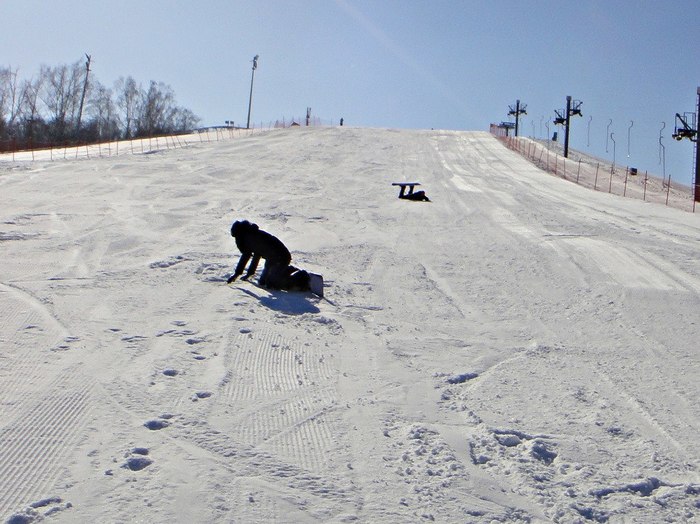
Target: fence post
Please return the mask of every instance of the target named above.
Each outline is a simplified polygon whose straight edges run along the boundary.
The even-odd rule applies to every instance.
[[[623,197],[626,196],[626,189],[628,180],[629,168],[629,167],[626,168],[625,179],[624,184]]]
[[[577,174],[576,181],[577,185],[579,182],[580,173],[581,163],[581,159],[579,159],[578,164]]]
[[[597,190],[597,183],[599,168],[599,162],[598,162],[596,167],[596,171],[594,183],[594,190]]]
[[[666,201],[666,206],[668,206],[669,195],[670,191],[671,183],[671,175],[669,174],[667,190]]]
[[[648,175],[648,171],[645,171],[644,187],[643,196],[643,201],[645,201],[647,187]]]
[[[612,187],[613,173],[611,170],[609,185],[609,193],[611,193]]]

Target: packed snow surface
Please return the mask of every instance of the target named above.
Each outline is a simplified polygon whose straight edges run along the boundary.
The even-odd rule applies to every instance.
[[[0,519],[4,522],[374,522],[693,522],[700,519],[700,215],[593,191],[546,174],[484,132],[359,130],[348,127],[279,130],[150,154],[89,159],[0,164]],[[240,218],[253,221],[288,245],[296,266],[325,275],[325,296],[267,291],[250,282],[225,283],[239,257],[229,226]],[[420,182],[432,202],[399,201],[393,182]]]

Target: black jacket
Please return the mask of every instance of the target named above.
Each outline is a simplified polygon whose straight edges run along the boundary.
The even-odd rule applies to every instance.
[[[234,279],[243,273],[245,266],[250,258],[253,257],[251,264],[245,277],[251,276],[255,273],[260,258],[266,259],[266,265],[273,265],[282,264],[286,266],[291,262],[291,254],[284,244],[276,237],[264,231],[259,229],[258,225],[244,220],[245,221],[235,221],[231,228],[231,235],[236,239],[236,244],[242,255],[232,278]]]

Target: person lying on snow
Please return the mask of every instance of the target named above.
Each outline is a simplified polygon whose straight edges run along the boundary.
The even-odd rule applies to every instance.
[[[231,228],[231,236],[235,238],[237,246],[241,253],[241,257],[232,276],[228,278],[227,283],[231,283],[244,273],[246,264],[251,260],[248,270],[242,279],[246,280],[255,274],[259,262],[262,257],[265,261],[263,272],[258,281],[259,285],[273,289],[304,291],[309,290],[309,274],[290,265],[291,259],[291,254],[284,244],[276,237],[260,229],[258,225],[245,220],[234,222]]]
[[[423,201],[430,202],[430,200],[426,195],[425,191],[421,190],[398,197],[404,199],[415,201]]]

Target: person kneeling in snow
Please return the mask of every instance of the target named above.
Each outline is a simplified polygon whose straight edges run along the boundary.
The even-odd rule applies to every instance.
[[[258,225],[245,220],[234,222],[231,228],[231,236],[235,238],[237,246],[241,252],[241,257],[232,276],[228,278],[227,283],[231,283],[242,274],[248,261],[253,258],[243,279],[244,281],[254,275],[261,258],[265,259],[264,269],[258,283],[262,286],[274,289],[297,290],[309,290],[309,277],[307,272],[290,266],[291,254],[284,244],[277,238],[269,233],[259,229]]]

